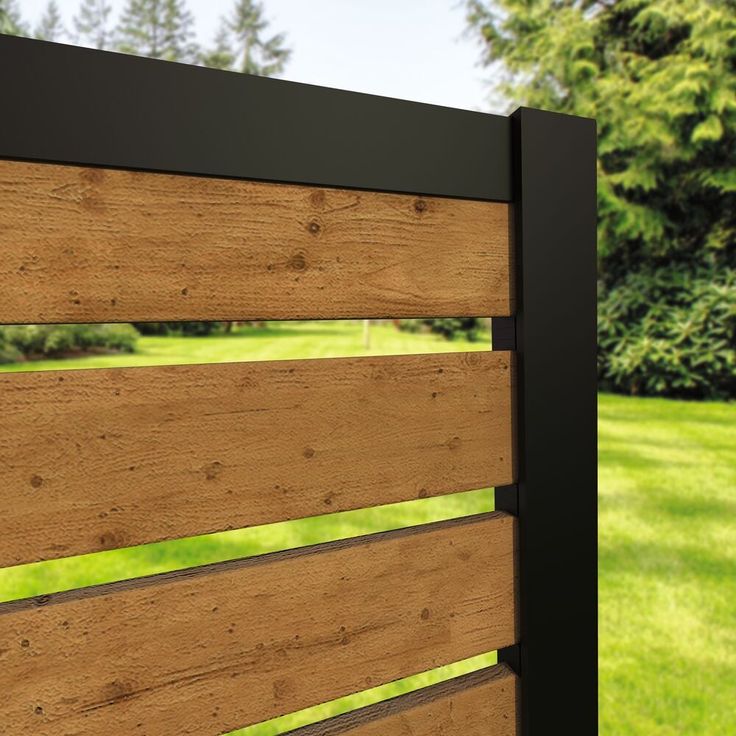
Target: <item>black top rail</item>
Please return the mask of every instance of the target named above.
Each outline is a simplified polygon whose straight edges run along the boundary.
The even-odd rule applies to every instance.
[[[3,96],[4,113],[0,117],[0,156],[33,160],[295,183],[502,201],[511,200],[510,122],[506,117],[375,96],[21,38],[4,36],[0,38],[0,67],[4,75]]]

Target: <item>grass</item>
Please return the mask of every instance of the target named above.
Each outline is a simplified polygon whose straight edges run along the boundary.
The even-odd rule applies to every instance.
[[[139,339],[137,352],[132,354],[99,355],[65,360],[45,360],[0,365],[0,372],[119,367],[306,358],[344,357],[369,355],[432,353],[489,349],[490,337],[487,333],[477,342],[471,343],[464,340],[448,341],[437,335],[400,332],[392,324],[372,324],[370,331],[370,348],[366,350],[363,343],[362,325],[360,321],[320,321],[316,322],[273,322],[264,327],[246,327],[232,333],[202,337],[168,337],[146,336]]]
[[[698,403],[602,396],[599,403],[599,519],[600,721],[602,735],[687,736],[736,734],[736,405],[720,403]]]
[[[733,734],[736,675],[736,405],[721,403],[693,403],[602,395],[599,402],[600,554],[600,699],[602,736],[655,736]],[[492,492],[485,490],[321,517],[8,569],[0,572],[0,601],[195,565],[488,510],[492,509]],[[347,323],[284,323],[232,335],[203,338],[142,338],[140,353],[129,356],[106,356],[20,366],[44,369],[356,355],[363,354],[361,324]],[[488,654],[237,732],[239,736],[268,736],[493,663],[495,654]],[[487,339],[479,343],[449,343],[431,336],[399,333],[389,325],[373,326],[371,354],[431,352],[487,348]]]

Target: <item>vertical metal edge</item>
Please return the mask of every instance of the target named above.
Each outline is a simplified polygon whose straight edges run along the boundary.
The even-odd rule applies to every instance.
[[[515,336],[517,355],[518,536],[520,644],[499,652],[499,660],[508,663],[521,677],[521,736],[536,736],[558,732],[588,736],[598,733],[597,618],[597,474],[596,315],[596,128],[593,120],[520,107],[512,117],[514,240],[517,308]],[[513,493],[501,488],[496,503],[513,506]]]

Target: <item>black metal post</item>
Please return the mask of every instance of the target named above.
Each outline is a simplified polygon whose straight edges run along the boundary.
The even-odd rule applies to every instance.
[[[517,421],[519,475],[517,486],[498,489],[496,506],[519,514],[519,547],[520,645],[500,653],[500,658],[519,671],[521,678],[521,736],[540,736],[557,733],[591,736],[597,733],[597,454],[596,427],[596,128],[593,120],[522,108],[512,115],[512,131],[517,313],[514,333],[518,360]],[[493,332],[508,343],[508,323],[496,322]]]

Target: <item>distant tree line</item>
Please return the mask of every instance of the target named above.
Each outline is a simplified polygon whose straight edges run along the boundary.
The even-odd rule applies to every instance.
[[[113,22],[113,9],[109,0],[82,0],[70,26],[65,25],[56,0],[50,0],[37,24],[33,27],[23,19],[16,0],[0,0],[0,33],[32,37],[48,41],[67,42],[99,49],[118,51],[142,56],[264,76],[276,75],[282,71],[291,53],[283,33],[270,33],[262,3],[251,0],[235,0],[231,12],[221,19],[220,26],[210,46],[202,46],[196,41],[193,16],[184,0],[127,0],[117,22]]]

